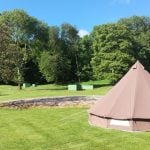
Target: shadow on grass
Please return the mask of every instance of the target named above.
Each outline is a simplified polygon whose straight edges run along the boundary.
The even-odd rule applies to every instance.
[[[8,96],[10,94],[0,94],[0,96]]]
[[[42,91],[46,90],[47,91],[52,90],[59,91],[63,90],[67,90],[67,88],[59,88],[61,89],[53,88],[49,88],[45,89],[37,89],[38,91]]]
[[[113,86],[113,84],[109,84],[111,83],[107,84],[94,84],[94,88],[98,88],[102,87]]]

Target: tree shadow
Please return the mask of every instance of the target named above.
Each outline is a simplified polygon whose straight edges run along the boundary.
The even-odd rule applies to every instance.
[[[65,89],[65,87],[63,88],[52,88],[42,89],[38,89],[36,90],[42,91],[47,90],[56,91],[67,90],[67,86]]]
[[[109,86],[113,86],[113,84],[109,83],[105,84],[96,84],[92,85],[95,87],[93,88],[97,88]]]
[[[0,94],[0,96],[8,96],[10,94]]]

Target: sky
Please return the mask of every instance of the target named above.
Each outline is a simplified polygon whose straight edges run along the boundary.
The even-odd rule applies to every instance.
[[[128,17],[135,15],[144,16],[150,16],[150,0],[0,0],[0,12],[16,9],[22,9],[26,11],[29,15],[33,16],[42,21],[46,22],[49,26],[56,25],[60,25],[63,23],[69,23],[76,27],[79,31],[80,35],[83,36],[88,33],[91,32],[94,26],[97,25],[108,23],[116,22],[117,21],[121,18]]]

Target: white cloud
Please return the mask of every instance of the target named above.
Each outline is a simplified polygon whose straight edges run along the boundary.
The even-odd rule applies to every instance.
[[[84,37],[85,35],[89,35],[89,32],[87,30],[81,29],[80,29],[78,33],[78,34],[80,37]]]
[[[130,4],[132,0],[112,0],[112,3],[115,4]]]

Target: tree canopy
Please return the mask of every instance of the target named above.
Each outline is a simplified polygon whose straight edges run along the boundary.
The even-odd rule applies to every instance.
[[[96,79],[96,80],[107,79],[114,83],[120,79],[127,71],[134,62],[138,59],[143,63],[146,68],[150,71],[150,17],[142,16],[134,16],[127,18],[121,18],[118,22],[99,25],[95,26],[89,35],[83,37],[79,37],[77,28],[69,23],[63,23],[59,26],[49,26],[45,23],[29,15],[23,10],[3,11],[0,16],[0,83],[11,83],[18,84],[21,89],[22,82],[40,83],[51,82],[56,83],[77,82]]]
[[[9,55],[7,59],[9,59],[9,61],[13,62],[12,68],[10,69],[13,74],[15,74],[13,80],[10,78],[8,79],[18,83],[19,87],[20,89],[21,87],[21,85],[24,81],[24,73],[25,65],[30,58],[31,54],[32,56],[32,51],[34,51],[35,47],[39,47],[40,49],[38,42],[39,44],[39,40],[41,45],[42,42],[44,37],[46,36],[41,36],[45,34],[44,30],[46,30],[46,27],[42,25],[43,24],[36,19],[30,16],[25,12],[22,10],[15,10],[11,11],[7,11],[2,13],[0,17],[0,25],[5,26],[9,31],[9,46],[10,44],[9,49],[4,50],[6,51],[4,52],[9,54]],[[8,68],[8,65],[7,63],[6,65],[7,67],[4,68]],[[6,57],[5,60],[6,62]]]
[[[133,55],[132,54],[132,48],[133,46],[131,41],[130,30],[125,26],[117,24],[106,24],[108,25],[96,26],[94,29],[92,33],[93,44],[92,46],[94,51],[94,55],[92,59],[92,64],[94,75],[96,79],[108,79],[114,82],[121,78],[124,73],[128,70],[129,66],[133,63],[134,59]]]

